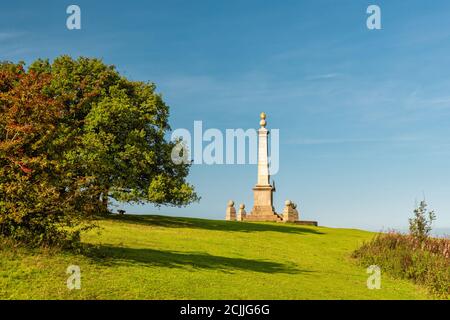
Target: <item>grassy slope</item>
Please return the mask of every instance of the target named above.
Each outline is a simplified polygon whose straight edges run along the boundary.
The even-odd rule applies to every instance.
[[[350,253],[365,240],[371,238],[371,233],[357,230],[308,227],[266,223],[245,223],[153,216],[126,216],[122,218],[117,217],[100,222],[102,229],[85,235],[83,241],[97,246],[87,255],[20,249],[0,250],[0,298],[25,299],[51,298],[76,299],[284,299],[424,299],[429,298],[422,289],[406,281],[392,279],[383,274],[381,290],[369,290],[366,286],[367,275],[364,268],[357,266],[349,257]],[[82,289],[69,291],[66,287],[66,267],[71,264],[80,265],[82,273]]]

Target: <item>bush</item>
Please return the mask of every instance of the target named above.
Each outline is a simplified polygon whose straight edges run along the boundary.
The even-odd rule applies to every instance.
[[[421,284],[428,288],[430,292],[440,297],[446,298],[450,298],[450,239],[443,239],[430,238],[420,239],[412,235],[406,235],[395,232],[388,233],[380,233],[369,242],[365,243],[353,253],[353,258],[358,258],[361,264],[366,266],[373,265],[377,265],[386,272],[396,277],[410,279],[416,283]]]

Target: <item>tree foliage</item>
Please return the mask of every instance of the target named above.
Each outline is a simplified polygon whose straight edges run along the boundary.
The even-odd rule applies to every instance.
[[[74,60],[66,55],[52,61],[36,60],[26,71],[23,64],[1,63],[0,68],[0,228],[1,234],[40,244],[49,244],[65,239],[77,239],[81,230],[91,227],[90,218],[100,212],[107,212],[109,198],[124,202],[146,203],[182,206],[198,199],[193,187],[185,181],[190,167],[185,164],[174,165],[170,157],[174,142],[166,141],[165,136],[170,129],[168,122],[169,109],[151,83],[131,81],[120,75],[114,67],[106,65],[98,59],[81,58]]]

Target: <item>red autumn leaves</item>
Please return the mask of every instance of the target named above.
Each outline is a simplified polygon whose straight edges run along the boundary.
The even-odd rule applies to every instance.
[[[45,89],[50,82],[51,78],[50,74],[31,72],[25,72],[21,65],[11,65],[11,68],[0,68],[0,155],[3,159],[7,159],[10,166],[14,166],[26,174],[32,174],[33,170],[33,165],[40,162],[46,155],[41,153],[42,147],[52,134],[61,109],[61,105],[45,93]]]

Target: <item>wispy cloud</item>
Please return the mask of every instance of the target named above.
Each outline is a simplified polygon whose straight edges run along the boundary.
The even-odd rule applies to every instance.
[[[388,143],[411,142],[415,142],[419,140],[412,137],[394,137],[392,138],[300,138],[295,140],[287,141],[286,145],[287,144],[306,145],[314,145],[345,144],[349,144],[372,143]]]
[[[209,108],[214,104],[226,105],[228,107],[239,105],[251,105],[266,104],[270,102],[282,101],[290,98],[294,99],[309,93],[308,88],[302,88],[301,82],[281,82],[274,79],[268,74],[260,73],[244,73],[237,77],[225,79],[221,79],[210,76],[202,75],[174,75],[161,77],[158,82],[160,90],[164,93],[175,93],[171,96],[181,101],[194,100],[198,104],[206,102],[205,106]]]
[[[384,140],[374,139],[338,139],[332,138],[326,139],[328,138],[322,139],[323,138],[318,139],[314,138],[302,138],[304,139],[293,140],[286,143],[288,144],[309,145],[313,145],[334,144],[345,144],[362,143],[366,143],[381,142]]]
[[[33,48],[30,44],[24,45],[25,40],[21,39],[28,34],[20,31],[0,31],[0,51],[1,59],[4,59],[13,61],[17,61],[17,59],[22,58],[26,54],[32,51],[37,48]]]
[[[15,39],[22,36],[24,34],[21,32],[0,32],[0,42],[6,41],[10,40]]]
[[[338,73],[325,73],[327,74],[323,74],[315,75],[307,77],[307,80],[321,80],[332,79],[336,78],[340,76]]]
[[[410,109],[427,109],[431,108],[436,109],[450,109],[450,96],[439,95],[433,96],[433,91],[432,93],[426,92],[419,92],[419,90],[414,90],[409,96],[406,100],[407,104]],[[442,87],[442,91],[446,91],[448,90]]]

